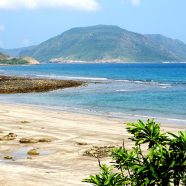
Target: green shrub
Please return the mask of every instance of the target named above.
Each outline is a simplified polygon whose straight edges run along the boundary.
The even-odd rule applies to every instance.
[[[179,131],[177,135],[170,133],[161,133],[160,128],[160,124],[155,123],[154,120],[149,120],[145,123],[140,120],[136,123],[132,123],[128,124],[127,130],[132,136],[130,139],[135,142],[134,147],[130,150],[126,149],[124,144],[122,148],[113,148],[112,157],[113,161],[111,167],[107,167],[106,165],[100,165],[101,173],[83,180],[84,182],[91,183],[96,186],[162,186],[168,186],[170,185],[179,186],[181,183],[185,185],[186,175],[186,131],[184,132]]]

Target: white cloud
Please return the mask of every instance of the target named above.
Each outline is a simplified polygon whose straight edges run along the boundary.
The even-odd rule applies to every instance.
[[[0,32],[3,32],[5,30],[5,26],[4,25],[0,25]]]
[[[31,45],[30,44],[30,40],[28,39],[23,39],[22,43],[24,47]]]
[[[140,4],[140,0],[131,0],[131,3],[135,6],[139,6]]]
[[[99,9],[99,5],[97,2],[97,0],[0,0],[0,9],[12,10],[17,9],[37,9],[44,8],[48,9],[65,8],[70,8],[84,10],[89,11],[93,11]]]

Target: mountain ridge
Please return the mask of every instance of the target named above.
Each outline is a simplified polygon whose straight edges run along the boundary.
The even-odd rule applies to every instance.
[[[9,56],[14,57],[19,57],[21,52],[22,52],[33,49],[36,45],[32,45],[34,46],[22,47],[18,48],[8,49],[0,48],[0,53],[2,53]]]
[[[169,38],[159,34],[141,34],[129,31],[124,29],[117,26],[107,25],[97,25],[95,26],[83,27],[79,27],[73,28],[62,33],[45,41],[38,45],[27,50],[21,51],[19,55],[22,56],[31,56],[42,62],[76,62],[74,61],[80,62],[89,61],[96,62],[152,62],[173,61],[182,62],[186,61],[186,44],[179,40]]]

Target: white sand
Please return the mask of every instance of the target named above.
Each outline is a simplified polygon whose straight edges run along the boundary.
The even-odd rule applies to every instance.
[[[77,186],[90,185],[81,182],[81,180],[91,174],[97,173],[99,170],[96,158],[86,157],[82,155],[85,150],[90,148],[95,145],[99,146],[112,145],[121,145],[124,138],[127,145],[131,147],[131,142],[127,139],[128,137],[122,119],[110,118],[100,116],[96,116],[59,111],[41,108],[36,107],[6,104],[0,104],[0,132],[1,130],[0,136],[2,136],[12,132],[18,135],[16,140],[6,142],[1,140],[0,145],[0,185],[3,186],[59,186]],[[6,155],[10,155],[14,152],[21,149],[25,146],[29,148],[36,147],[34,148],[39,148],[40,151],[44,150],[48,151],[49,155],[37,156],[32,159],[18,158],[14,161],[10,160],[5,160],[2,158]],[[23,137],[49,137],[54,140],[50,143],[40,143],[29,145],[24,145],[19,143],[19,139]],[[164,125],[162,130],[171,131],[183,130],[184,127],[172,125]],[[109,162],[110,158],[103,158],[101,162]],[[89,145],[78,145],[77,142],[85,142]],[[27,121],[30,123],[23,123],[20,121]]]

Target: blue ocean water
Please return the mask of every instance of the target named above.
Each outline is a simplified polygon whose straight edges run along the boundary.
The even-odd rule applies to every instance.
[[[109,114],[118,116],[123,114],[140,115],[155,117],[172,118],[177,119],[186,120],[186,64],[172,64],[167,64],[50,64],[31,66],[12,66],[0,67],[0,73],[8,75],[31,76],[42,78],[71,79],[80,79],[85,80],[89,83],[86,86],[82,87],[60,90],[44,93],[34,93],[10,95],[0,95],[0,102],[10,102],[31,104],[63,109],[64,110],[88,112],[94,113]]]

